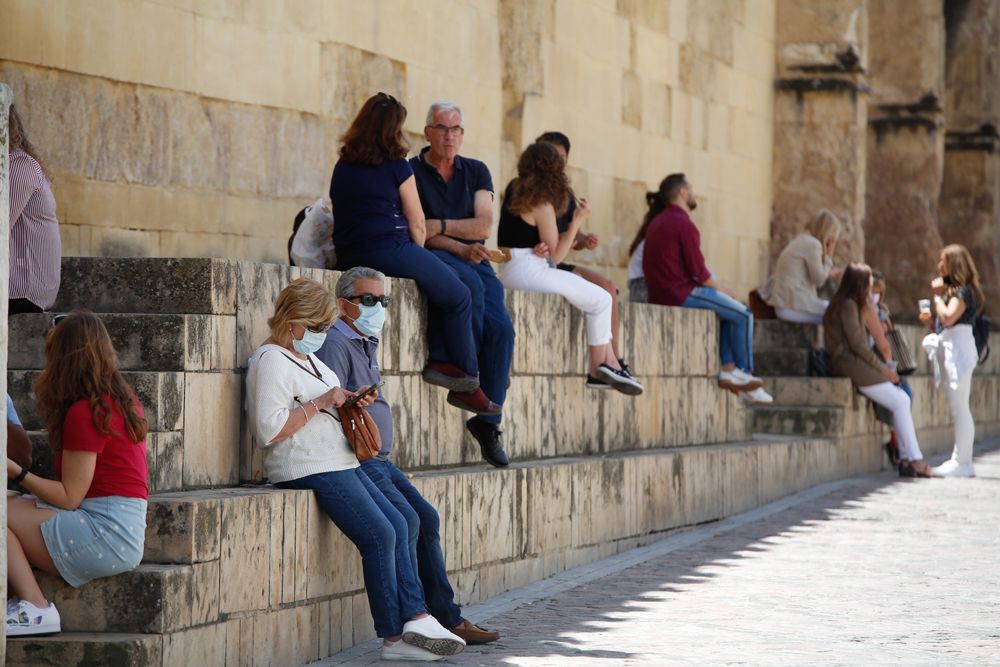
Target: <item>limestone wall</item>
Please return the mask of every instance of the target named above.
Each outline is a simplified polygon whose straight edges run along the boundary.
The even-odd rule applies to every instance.
[[[644,210],[643,194],[671,171],[688,171],[702,196],[703,208],[698,215],[710,264],[722,278],[742,289],[758,283],[762,273],[770,212],[774,0],[729,2],[720,0],[387,0],[380,2],[322,0],[276,3],[269,0],[114,0],[101,4],[61,0],[1,0],[0,79],[11,83],[28,123],[56,175],[56,192],[67,255],[160,256],[213,256],[282,262],[291,219],[300,207],[326,191],[340,135],[365,97],[380,89],[404,99],[410,112],[407,128],[419,149],[425,110],[434,99],[453,98],[466,109],[465,153],[487,161],[500,188],[513,173],[517,153],[542,130],[561,129],[573,140],[571,163],[576,190],[595,204],[592,229],[604,240],[601,248],[578,259],[623,277],[626,249]]]

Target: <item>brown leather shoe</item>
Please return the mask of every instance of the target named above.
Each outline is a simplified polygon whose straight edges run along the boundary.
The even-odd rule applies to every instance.
[[[490,643],[498,640],[500,636],[498,632],[478,627],[467,619],[463,619],[463,623],[451,630],[453,633],[461,638],[469,645],[478,645]]]

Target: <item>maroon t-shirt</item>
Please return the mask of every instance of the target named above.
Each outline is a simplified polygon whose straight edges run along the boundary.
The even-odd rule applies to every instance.
[[[645,239],[643,255],[643,267],[650,303],[673,306],[681,306],[695,287],[699,286],[711,277],[700,248],[700,233],[684,209],[671,203],[650,222]]]
[[[64,420],[62,443],[63,451],[72,450],[97,452],[97,458],[93,478],[85,498],[116,496],[147,499],[148,495],[148,475],[145,442],[134,442],[127,435],[124,418],[109,396],[105,396],[104,401],[111,406],[111,415],[108,425],[113,434],[102,433],[94,424],[91,408],[87,399],[78,400],[69,410]],[[62,451],[55,458],[55,471],[58,479],[62,479]],[[139,415],[143,415],[141,407],[135,402]]]

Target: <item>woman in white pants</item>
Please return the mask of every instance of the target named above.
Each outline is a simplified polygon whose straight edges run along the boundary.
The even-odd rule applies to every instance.
[[[972,325],[983,308],[985,301],[977,270],[969,251],[962,245],[953,244],[943,248],[938,265],[939,276],[931,284],[934,294],[933,315],[920,313],[925,325],[934,332],[925,337],[923,346],[930,359],[937,385],[944,388],[954,423],[955,441],[952,456],[949,460],[934,469],[936,475],[947,477],[974,477],[974,469],[972,461],[975,426],[969,403],[973,373],[978,360]]]
[[[872,282],[871,268],[864,264],[850,264],[845,270],[838,290],[832,299],[823,319],[827,349],[830,355],[830,368],[833,375],[849,377],[865,396],[889,409],[892,413],[900,449],[899,475],[906,477],[933,477],[930,466],[923,460],[912,419],[910,398],[899,385],[900,379],[893,369],[879,360],[868,344],[868,333],[862,321],[861,311],[869,299]]]
[[[598,389],[612,388],[629,395],[641,394],[644,387],[623,368],[612,350],[612,299],[607,291],[575,274],[554,268],[569,252],[582,223],[591,214],[587,200],[580,200],[568,229],[562,235],[558,232],[556,218],[567,209],[572,193],[564,171],[563,157],[550,143],[540,142],[527,147],[518,161],[518,176],[513,182],[509,197],[503,202],[498,233],[498,244],[509,251],[510,260],[502,265],[500,276],[505,288],[559,294],[585,313],[589,358],[588,387]],[[544,243],[550,252],[548,258],[537,256],[533,249],[540,243]]]

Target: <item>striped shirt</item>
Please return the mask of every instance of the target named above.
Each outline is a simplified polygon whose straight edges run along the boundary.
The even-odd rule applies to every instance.
[[[60,282],[61,243],[54,196],[49,182],[37,161],[23,151],[15,150],[10,153],[10,184],[9,299],[27,299],[46,311],[55,302]]]

